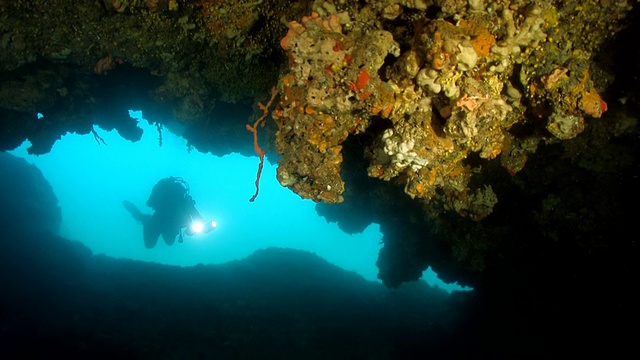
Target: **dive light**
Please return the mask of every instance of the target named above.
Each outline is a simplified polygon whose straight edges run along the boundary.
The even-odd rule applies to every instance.
[[[217,223],[214,221],[212,221],[205,223],[199,220],[193,220],[191,224],[189,230],[188,235],[204,234],[208,233],[217,227]]]

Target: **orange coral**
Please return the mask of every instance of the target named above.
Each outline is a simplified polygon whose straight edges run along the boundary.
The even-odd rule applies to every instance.
[[[448,53],[444,52],[439,52],[441,53],[436,54],[433,59],[431,63],[432,68],[437,70],[441,70],[446,66],[449,64],[450,57]]]
[[[370,97],[372,94],[373,96],[373,92],[369,91],[365,92],[363,92],[358,94],[357,96],[359,100],[363,101]]]
[[[285,50],[289,50],[289,43],[293,37],[295,37],[303,33],[306,29],[303,25],[295,21],[291,21],[288,25],[288,29],[289,29],[286,35],[281,39],[280,43],[281,47]]]
[[[117,64],[121,64],[123,62],[122,59],[115,58],[111,55],[107,55],[102,58],[98,60],[94,67],[94,73],[99,75],[102,74],[106,74],[110,70],[116,67]]]
[[[145,0],[145,4],[150,11],[158,11],[165,10],[169,9],[169,1],[155,0]]]
[[[583,94],[579,102],[579,108],[587,114],[597,118],[601,117],[602,113],[607,110],[607,104],[602,100],[600,96],[595,90],[596,89],[591,88],[590,91]]]
[[[267,104],[263,105],[262,103],[258,102],[259,109],[263,111],[263,115],[258,118],[255,122],[253,126],[246,124],[246,129],[253,133],[254,143],[254,150],[259,157],[260,161],[255,182],[256,190],[254,194],[249,201],[252,202],[257,198],[259,191],[259,183],[262,169],[263,169],[265,151],[259,146],[258,141],[257,127],[260,126],[264,127],[267,116],[269,112],[269,108],[273,102],[277,94],[275,87],[271,91],[271,97]]]
[[[352,91],[356,93],[359,100],[363,101],[370,97],[374,93],[370,91],[365,92],[361,92],[367,85],[370,78],[370,74],[368,73],[367,69],[363,67],[360,71],[357,78],[357,82],[350,82],[349,87]]]
[[[341,33],[342,29],[339,18],[335,15],[331,15],[326,19],[320,17],[317,12],[312,12],[311,16],[304,16],[301,23],[294,21],[289,22],[287,35],[280,40],[280,46],[285,50],[289,50],[291,40],[306,31],[310,24],[320,27],[326,30]],[[340,51],[341,43],[336,43],[336,47],[333,51]]]
[[[352,82],[349,83],[350,89],[356,92],[365,88],[370,78],[370,75],[365,67],[362,67],[358,75],[356,83]]]
[[[495,37],[486,29],[482,29],[478,35],[471,41],[473,47],[479,57],[484,57],[488,56],[491,48],[495,41]]]
[[[395,101],[395,95],[393,90],[389,84],[383,82],[377,87],[376,96],[372,109],[372,114],[376,115],[380,114],[384,118],[388,118],[390,115],[393,109]]]
[[[473,20],[471,21],[460,20],[458,27],[463,30],[464,33],[472,37],[471,43],[476,53],[480,57],[487,57],[489,54],[492,46],[495,42],[495,37],[490,33],[485,24]]]
[[[312,23],[326,30],[333,31],[333,32],[342,33],[342,28],[340,24],[340,20],[338,16],[334,14],[331,15],[326,19],[319,16],[320,15],[316,12],[314,10],[310,16],[303,16],[302,21],[305,25]]]
[[[370,76],[366,68],[364,67],[363,67],[360,72],[358,76],[356,86],[357,84],[358,89],[364,89],[366,86],[369,80]]]
[[[115,0],[112,4],[114,10],[119,13],[123,13],[126,10],[127,4],[126,2],[119,0]]]

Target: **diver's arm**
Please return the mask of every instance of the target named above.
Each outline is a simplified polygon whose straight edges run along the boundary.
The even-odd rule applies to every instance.
[[[140,211],[132,202],[125,200],[122,203],[125,208],[133,217],[133,218],[139,222],[144,223],[150,219],[151,215],[152,214],[145,214]]]

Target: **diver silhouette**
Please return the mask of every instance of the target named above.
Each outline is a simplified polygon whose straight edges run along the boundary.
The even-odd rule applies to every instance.
[[[179,177],[168,177],[160,180],[155,184],[146,205],[154,210],[153,214],[144,214],[130,201],[124,200],[123,204],[126,210],[130,212],[134,219],[143,224],[143,233],[145,248],[152,248],[156,246],[160,234],[167,245],[172,246],[178,236],[178,242],[183,243],[184,235],[192,235],[211,232],[217,224],[213,221],[207,223],[195,207],[195,202],[190,195],[188,183]]]

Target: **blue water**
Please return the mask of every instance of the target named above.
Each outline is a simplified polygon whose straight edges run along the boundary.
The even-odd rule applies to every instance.
[[[194,149],[189,151],[185,140],[165,129],[163,133],[163,145],[159,147],[157,128],[144,120],[140,112],[132,111],[130,115],[138,120],[138,124],[143,130],[142,140],[134,143],[121,138],[116,131],[108,132],[96,127],[96,132],[107,144],[99,144],[93,135],[68,134],[55,143],[51,153],[38,156],[28,155],[26,150],[30,144],[26,142],[11,153],[36,165],[51,184],[59,200],[63,218],[60,235],[83,243],[96,254],[183,266],[202,264],[217,264],[243,258],[257,250],[273,246],[309,251],[344,269],[356,272],[369,281],[378,281],[375,263],[381,246],[382,235],[378,224],[371,224],[363,233],[352,235],[344,234],[335,223],[328,223],[316,213],[312,200],[304,200],[278,183],[275,175],[276,165],[265,162],[260,184],[260,193],[255,202],[248,202],[255,190],[254,184],[259,158],[232,154],[222,157],[201,153]],[[152,213],[145,205],[151,189],[158,180],[168,176],[180,176],[189,183],[191,194],[201,215],[217,222],[218,228],[209,234],[185,238],[184,243],[167,246],[161,239],[154,249],[146,249],[143,244],[141,227],[122,206],[122,200],[130,200],[144,212]],[[451,290],[461,289],[456,285],[443,284],[429,268],[422,277],[430,284]],[[252,135],[247,131],[247,142],[252,141]]]

